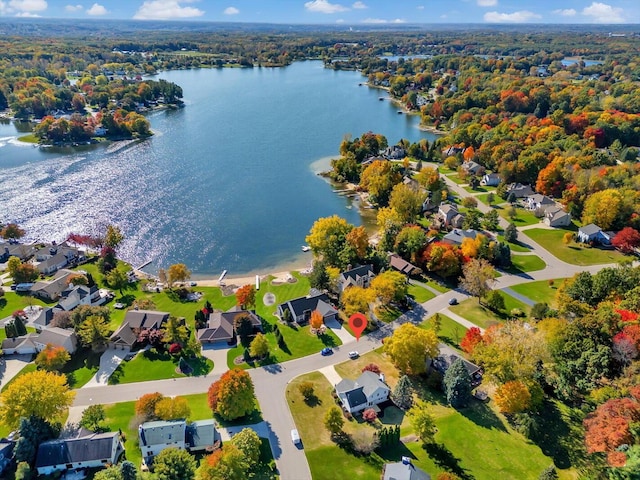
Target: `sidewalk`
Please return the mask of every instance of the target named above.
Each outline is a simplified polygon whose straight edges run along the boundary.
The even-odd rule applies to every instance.
[[[100,366],[94,377],[89,380],[82,388],[108,385],[108,379],[118,367],[124,359],[130,352],[125,350],[107,349],[100,358]]]
[[[484,329],[451,311],[449,308],[444,308],[439,312],[451,318],[460,324],[468,329],[474,327],[479,328],[482,333],[484,333]]]

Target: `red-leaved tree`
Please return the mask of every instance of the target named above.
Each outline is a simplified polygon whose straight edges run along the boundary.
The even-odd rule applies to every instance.
[[[368,408],[370,409],[365,409],[363,413],[363,419],[368,422],[370,423],[374,422],[377,418],[377,414],[374,409]]]
[[[245,309],[255,308],[256,296],[256,291],[255,286],[251,285],[246,285],[239,288],[236,292],[236,304],[242,308]]]
[[[605,452],[612,452],[621,445],[633,443],[633,436],[630,430],[630,424],[640,420],[640,402],[633,398],[626,397],[617,399],[612,399],[599,406],[596,411],[588,415],[584,421],[585,433],[585,442],[588,453]]]
[[[379,366],[373,363],[371,363],[367,365],[362,369],[362,372],[369,371],[374,372],[372,373],[380,374],[381,372]]]
[[[471,327],[466,333],[460,343],[462,350],[469,354],[472,354],[476,346],[483,341],[483,337],[481,331],[478,327]]]
[[[632,253],[634,249],[640,246],[640,233],[635,229],[631,227],[625,227],[614,237],[612,241],[612,245],[619,250],[624,253]]]

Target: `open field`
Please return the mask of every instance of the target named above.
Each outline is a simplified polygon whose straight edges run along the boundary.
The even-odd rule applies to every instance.
[[[575,230],[556,229],[552,230],[544,229],[530,229],[525,233],[555,256],[561,260],[571,264],[584,266],[619,262],[627,258],[630,258],[615,250],[606,250],[590,247],[583,244],[572,242],[568,245],[563,244],[563,237],[566,232],[574,232]]]
[[[471,298],[462,302],[458,305],[449,307],[450,310],[482,328],[486,328],[494,324],[503,322],[511,317],[510,313],[512,309],[518,308],[527,315],[530,311],[529,307],[509,295],[503,294],[505,302],[505,310],[500,313],[494,312],[484,306],[479,304],[477,298]]]
[[[555,300],[558,287],[561,285],[564,279],[554,279],[554,283],[551,287],[548,280],[531,282],[513,286],[510,288],[518,293],[523,295],[537,303],[546,303],[553,308],[557,307]]]

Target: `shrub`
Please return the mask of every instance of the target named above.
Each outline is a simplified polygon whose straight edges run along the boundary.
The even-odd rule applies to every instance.
[[[373,363],[371,363],[367,365],[362,369],[362,372],[369,371],[374,372],[372,373],[380,374],[381,372],[379,366]]]
[[[301,383],[298,387],[298,388],[300,392],[303,396],[305,400],[308,400],[314,396],[314,385],[311,381],[306,381]]]
[[[168,352],[173,355],[180,353],[182,351],[182,347],[180,344],[176,343],[172,343],[169,347]]]
[[[377,414],[374,409],[370,408],[364,410],[363,415],[363,419],[369,423],[373,423],[377,418]]]

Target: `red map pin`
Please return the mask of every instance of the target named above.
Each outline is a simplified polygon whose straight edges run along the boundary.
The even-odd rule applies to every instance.
[[[358,341],[362,333],[367,327],[368,321],[365,315],[361,313],[354,313],[349,319],[349,325],[355,334],[357,342]]]

